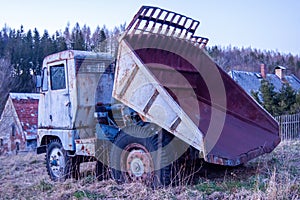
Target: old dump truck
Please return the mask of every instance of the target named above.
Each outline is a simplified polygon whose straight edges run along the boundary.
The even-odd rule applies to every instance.
[[[37,153],[46,153],[46,168],[52,180],[60,180],[71,176],[78,177],[80,162],[97,161],[96,174],[101,180],[105,168],[109,170],[109,176],[120,182],[140,181],[155,186],[171,184],[172,165],[183,157],[189,160],[201,158],[210,163],[229,166],[237,166],[265,153],[271,152],[280,142],[278,123],[261,107],[212,60],[205,50],[208,39],[194,35],[199,22],[183,15],[155,7],[142,6],[119,39],[119,46],[116,62],[108,53],[96,53],[70,50],[50,55],[43,60],[41,95],[39,103],[38,134],[38,144]]]

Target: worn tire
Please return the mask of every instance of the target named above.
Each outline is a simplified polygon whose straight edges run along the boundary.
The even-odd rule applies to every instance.
[[[63,181],[70,177],[72,174],[72,168],[74,171],[74,166],[72,162],[72,159],[68,156],[66,151],[64,150],[60,141],[58,140],[52,140],[48,145],[46,155],[46,167],[51,180],[56,181]]]
[[[112,177],[119,183],[130,182],[136,182],[134,181],[142,182],[147,185],[155,188],[169,185],[171,182],[171,170],[172,164],[170,160],[172,156],[171,152],[168,152],[161,148],[168,144],[172,139],[174,137],[167,133],[163,133],[162,129],[157,135],[155,130],[149,126],[142,127],[138,126],[129,126],[122,130],[117,137],[110,153],[110,164]]]

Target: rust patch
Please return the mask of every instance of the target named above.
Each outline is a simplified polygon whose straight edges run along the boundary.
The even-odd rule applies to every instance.
[[[149,110],[153,104],[159,94],[159,93],[156,89],[155,91],[149,100],[147,104],[143,110],[143,111],[145,114],[148,113]]]
[[[129,87],[131,82],[137,73],[139,69],[137,66],[134,66],[132,73],[131,72],[129,76],[127,80],[126,78],[127,81],[123,87],[119,95],[119,97],[122,97],[125,93]]]
[[[176,119],[172,124],[170,128],[173,132],[178,126],[181,122],[181,120],[178,116]]]

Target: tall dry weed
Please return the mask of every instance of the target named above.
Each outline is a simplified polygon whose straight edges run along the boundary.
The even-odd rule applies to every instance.
[[[48,199],[52,200],[69,199],[174,199],[247,199],[252,200],[260,199],[265,200],[282,199],[293,200],[300,199],[300,141],[283,141],[272,153],[260,157],[248,163],[244,166],[233,168],[204,167],[201,163],[189,164],[183,164],[178,167],[174,174],[174,180],[171,186],[154,190],[139,183],[130,183],[119,185],[110,179],[102,181],[96,181],[94,163],[81,164],[81,180],[68,179],[64,182],[54,182],[49,179],[45,166],[45,162],[44,155],[37,155],[33,152],[27,153],[21,153],[17,155],[0,156],[0,199]]]

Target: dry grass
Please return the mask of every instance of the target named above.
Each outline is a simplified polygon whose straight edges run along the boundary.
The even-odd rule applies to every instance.
[[[252,161],[241,167],[233,168],[218,167],[209,165],[204,165],[201,169],[194,173],[190,177],[192,184],[187,184],[187,181],[178,182],[180,186],[174,186],[162,189],[153,190],[138,183],[118,185],[114,181],[110,180],[100,182],[96,181],[93,171],[94,168],[93,163],[82,166],[84,172],[82,173],[83,177],[78,181],[70,179],[65,182],[61,183],[52,182],[48,177],[45,167],[44,155],[36,155],[33,153],[5,156],[0,156],[0,199],[53,199],[57,200],[62,199],[271,199],[300,199],[300,141],[291,141],[289,142],[282,142],[271,154],[260,157]]]

